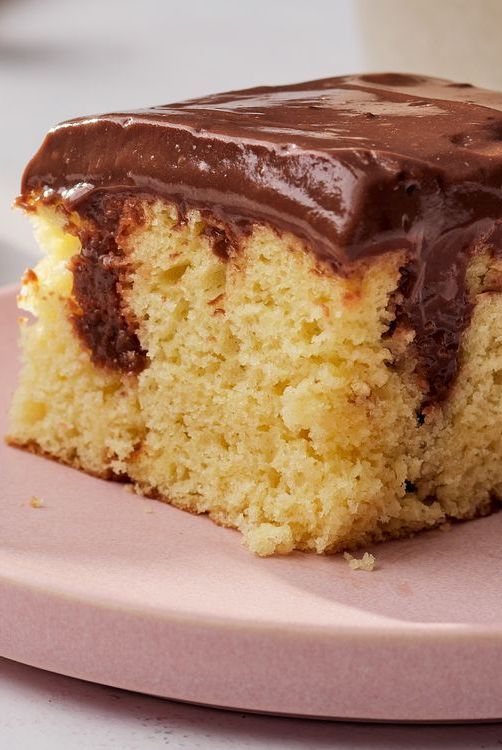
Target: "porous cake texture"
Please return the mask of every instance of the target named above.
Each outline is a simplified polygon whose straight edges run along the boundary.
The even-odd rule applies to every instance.
[[[144,112],[75,121],[55,129],[26,170],[21,201],[33,221],[43,257],[24,277],[18,304],[29,313],[21,322],[22,369],[11,412],[9,442],[104,478],[132,482],[137,492],[210,517],[217,523],[239,529],[249,549],[260,555],[305,550],[332,552],[491,512],[502,495],[502,268],[498,219],[502,216],[502,158],[494,144],[497,123],[502,133],[502,96],[428,79],[387,74],[233,93]],[[471,116],[467,135],[459,129],[467,108]]]

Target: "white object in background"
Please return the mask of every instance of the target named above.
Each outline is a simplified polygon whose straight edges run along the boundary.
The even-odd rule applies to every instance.
[[[358,30],[358,40],[362,53],[362,63],[369,70],[394,70],[448,78],[461,82],[466,81],[485,88],[502,89],[502,49],[500,38],[502,23],[502,1],[493,0],[356,0],[357,16],[353,23]]]

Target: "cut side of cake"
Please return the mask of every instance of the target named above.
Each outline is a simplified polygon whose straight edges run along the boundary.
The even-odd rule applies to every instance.
[[[437,79],[391,73],[326,79],[297,85],[248,89],[155,108],[69,121],[53,129],[26,169],[19,202],[31,218],[44,257],[23,278],[18,305],[29,314],[21,322],[22,372],[12,403],[9,442],[103,478],[131,482],[137,492],[210,517],[219,524],[240,529],[248,548],[259,555],[305,550],[335,552],[437,526],[449,519],[471,519],[496,509],[502,489],[502,94]]]

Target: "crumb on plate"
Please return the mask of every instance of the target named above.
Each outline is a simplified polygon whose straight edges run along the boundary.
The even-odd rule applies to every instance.
[[[375,556],[367,552],[363,554],[362,558],[357,558],[347,552],[344,552],[344,558],[348,563],[349,567],[353,570],[373,571],[375,566],[376,560]]]
[[[36,509],[44,507],[44,501],[40,497],[33,495],[30,499],[29,503],[31,507]]]

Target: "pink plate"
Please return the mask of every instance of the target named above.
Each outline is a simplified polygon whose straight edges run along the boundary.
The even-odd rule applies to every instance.
[[[52,671],[149,694],[222,707],[307,716],[400,721],[456,721],[502,719],[502,514],[454,527],[449,533],[437,531],[376,547],[377,567],[374,572],[352,571],[343,558],[298,554],[285,558],[258,559],[243,549],[238,533],[215,526],[210,521],[128,493],[120,487],[1,444],[0,457],[0,655]],[[6,411],[17,371],[15,294],[12,288],[0,292],[1,432],[6,433]],[[29,501],[33,495],[43,498],[44,508],[32,508]]]

